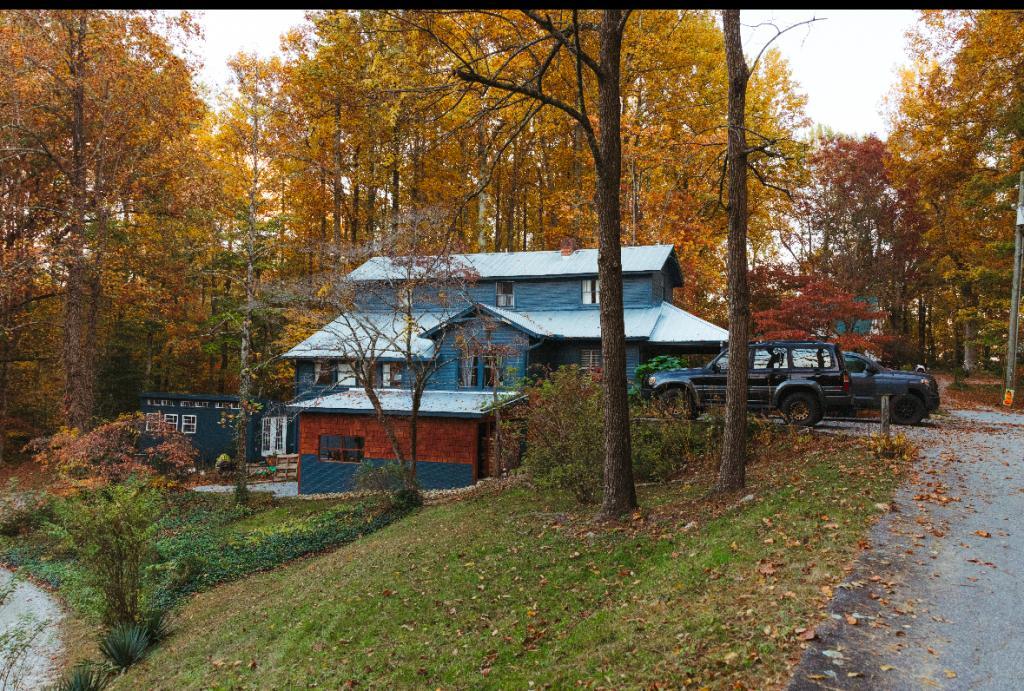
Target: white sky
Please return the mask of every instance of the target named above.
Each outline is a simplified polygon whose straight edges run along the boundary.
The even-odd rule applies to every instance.
[[[882,114],[882,100],[894,83],[896,67],[906,62],[904,33],[915,23],[916,12],[907,10],[752,10],[742,12],[741,21],[747,26],[773,20],[782,28],[813,17],[826,18],[807,27],[798,27],[779,38],[775,43],[787,58],[796,80],[808,96],[807,112],[812,119],[847,134],[887,134],[887,124]],[[280,47],[280,35],[289,28],[304,22],[304,10],[209,10],[195,15],[205,30],[204,44],[194,48],[205,59],[201,78],[215,93],[227,83],[226,60],[240,50],[253,51],[265,56],[274,54]],[[743,35],[746,52],[752,56],[775,31],[763,27],[759,29],[745,28]]]

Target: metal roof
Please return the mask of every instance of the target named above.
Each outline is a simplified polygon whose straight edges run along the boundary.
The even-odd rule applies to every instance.
[[[564,255],[559,251],[534,251],[460,254],[452,256],[453,264],[461,263],[482,279],[548,277],[571,275],[596,275],[598,271],[598,249],[578,249],[571,254]],[[639,273],[660,271],[673,254],[675,248],[670,244],[642,246],[626,246],[621,248],[622,273]],[[409,268],[396,268],[391,259],[384,257],[374,257],[357,268],[349,274],[349,279],[354,281],[397,280],[407,276]]]
[[[482,417],[494,402],[493,392],[482,391],[446,391],[428,390],[423,392],[419,412],[421,416]],[[346,391],[326,395],[290,404],[288,409],[300,412],[324,412],[361,414],[374,412],[373,405],[362,389],[350,389]],[[410,414],[412,409],[411,394],[408,390],[376,390],[385,414]],[[516,392],[498,392],[501,398],[511,394],[516,397]],[[503,398],[501,404],[511,402]]]
[[[457,312],[423,312],[415,317],[416,336],[412,340],[415,355],[426,359],[433,355],[434,341],[429,340],[443,328],[481,310],[535,338],[574,339],[601,339],[600,314],[598,309],[540,311],[516,311],[476,303]],[[343,315],[284,354],[284,358],[333,358],[366,356],[372,349],[380,360],[404,360],[404,322],[401,315],[381,312],[360,312]],[[728,331],[669,303],[663,302],[657,306],[624,309],[625,338],[632,340],[644,340],[657,344],[721,343],[728,339]]]
[[[362,311],[345,313],[285,353],[283,358],[310,358],[347,356],[356,358],[373,353],[380,360],[402,360],[405,356],[405,338],[406,330],[405,315],[393,312]],[[432,328],[454,315],[449,311],[425,311],[414,315],[412,350],[416,357],[429,358],[432,354],[434,342],[419,335]]]

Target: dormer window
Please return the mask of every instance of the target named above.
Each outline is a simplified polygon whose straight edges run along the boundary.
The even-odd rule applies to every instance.
[[[334,363],[327,361],[315,361],[315,381],[316,385],[327,386],[332,386],[335,382],[335,370]]]
[[[589,305],[594,305],[599,304],[600,294],[600,288],[599,279],[582,279],[582,304]]]
[[[496,306],[510,308],[514,307],[514,286],[513,282],[505,281],[500,281],[496,283]]]

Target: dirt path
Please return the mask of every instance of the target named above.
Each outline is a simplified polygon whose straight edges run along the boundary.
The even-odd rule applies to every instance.
[[[830,621],[819,627],[796,672],[789,689],[1021,689],[1024,681],[1024,415],[975,410],[956,411],[925,426],[904,431],[923,449],[910,482],[898,491],[892,510],[871,532],[871,548],[865,551],[830,604]],[[858,423],[829,423],[838,430],[867,431]]]
[[[0,679],[0,687],[12,689],[36,689],[43,688],[56,681],[60,660],[63,650],[60,639],[60,624],[63,613],[56,600],[46,591],[27,581],[21,581],[0,607],[0,636],[16,627],[37,631],[24,654],[18,661],[16,667],[10,671],[6,679]],[[6,586],[14,576],[10,571],[0,568],[0,587]],[[0,659],[0,670],[6,670],[6,661]]]

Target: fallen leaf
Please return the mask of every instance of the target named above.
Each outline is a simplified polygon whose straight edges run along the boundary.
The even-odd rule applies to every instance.
[[[981,530],[977,530],[973,532],[979,536],[983,538],[991,538],[991,534],[987,531]]]
[[[813,640],[816,636],[816,632],[814,628],[810,628],[797,632],[797,640],[808,641]]]
[[[895,666],[886,664],[880,666],[880,670],[884,672],[891,671],[891,670],[895,669]]]
[[[844,618],[847,624],[852,625],[858,625],[858,619],[851,614],[845,614]]]
[[[949,669],[945,669],[944,673],[947,678],[952,679],[957,677],[957,673],[954,671]]]

